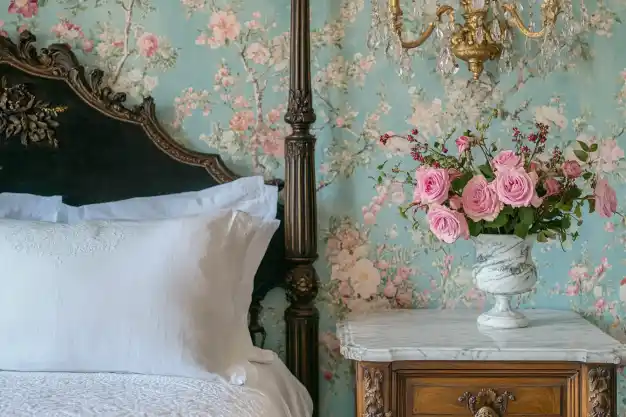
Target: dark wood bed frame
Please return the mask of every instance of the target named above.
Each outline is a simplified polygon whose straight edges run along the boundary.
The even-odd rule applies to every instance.
[[[87,72],[67,45],[55,44],[39,50],[35,45],[36,37],[24,30],[16,43],[6,37],[0,37],[0,179],[0,191],[24,192],[42,195],[61,195],[66,203],[76,205],[197,190],[239,178],[224,163],[219,155],[194,152],[178,144],[157,121],[154,100],[148,96],[137,106],[125,106],[126,94],[112,91],[105,83],[105,74],[98,69]],[[290,83],[288,107],[285,119],[292,127],[292,133],[285,138],[285,179],[274,183],[284,186],[284,204],[278,208],[281,228],[274,238],[257,274],[249,318],[250,331],[256,343],[262,345],[266,334],[259,320],[262,299],[272,288],[283,287],[290,303],[285,312],[286,334],[286,365],[310,392],[317,412],[319,371],[318,346],[318,312],[314,304],[318,289],[318,278],[313,265],[317,257],[317,219],[314,152],[315,140],[309,130],[315,119],[311,97],[309,0],[292,0]]]

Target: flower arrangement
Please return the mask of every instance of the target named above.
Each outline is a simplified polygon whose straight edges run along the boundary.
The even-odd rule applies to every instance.
[[[547,151],[549,127],[537,122],[535,131],[525,134],[516,128],[513,132],[513,149],[499,149],[495,143],[488,143],[486,133],[496,112],[485,122],[478,122],[475,130],[468,130],[454,140],[459,155],[450,155],[448,144],[453,139],[452,135],[432,145],[416,139],[419,133],[415,128],[405,139],[412,144],[411,156],[420,164],[415,171],[403,171],[398,164],[386,173],[386,162],[378,166],[378,184],[389,180],[410,185],[414,191],[411,203],[400,207],[400,214],[406,218],[411,210],[415,227],[417,223],[415,212],[425,211],[430,230],[441,241],[448,243],[482,234],[498,234],[515,235],[522,238],[535,234],[540,243],[552,239],[566,240],[569,234],[575,240],[579,232],[569,232],[572,221],[582,225],[582,214],[585,204],[589,213],[596,211],[603,217],[611,217],[617,210],[616,193],[607,180],[591,169],[589,154],[597,150],[598,144],[589,145],[579,140],[574,159],[566,159],[558,145]],[[379,140],[385,145],[393,136],[385,133]]]

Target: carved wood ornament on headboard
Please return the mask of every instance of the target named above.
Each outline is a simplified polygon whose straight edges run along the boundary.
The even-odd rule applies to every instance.
[[[138,106],[125,106],[126,94],[112,90],[105,82],[105,74],[97,69],[87,73],[67,45],[55,44],[38,50],[35,45],[36,36],[25,30],[16,43],[0,35],[0,191],[26,192],[43,195],[62,195],[68,204],[77,205],[128,198],[197,190],[239,178],[224,163],[219,155],[191,151],[175,141],[157,121],[154,100],[148,96]],[[293,133],[285,139],[285,159],[284,205],[279,207],[279,218],[282,224],[270,246],[255,280],[253,302],[250,308],[250,332],[264,340],[265,332],[259,320],[260,302],[271,288],[283,287],[290,304],[285,312],[287,366],[307,387],[317,408],[319,362],[318,355],[318,314],[314,304],[319,281],[313,267],[317,254],[314,147],[316,141],[308,129],[315,119],[311,104],[309,44],[308,35],[304,38],[292,37],[291,84],[286,121],[293,126]],[[292,9],[292,25],[304,25],[308,32],[308,0],[307,7]]]

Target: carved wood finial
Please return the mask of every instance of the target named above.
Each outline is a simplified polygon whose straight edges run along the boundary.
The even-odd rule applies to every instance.
[[[459,402],[464,403],[474,417],[504,417],[508,405],[508,401],[514,401],[515,399],[514,395],[505,390],[502,394],[498,394],[494,389],[481,389],[477,395],[467,392],[463,393],[458,399]]]

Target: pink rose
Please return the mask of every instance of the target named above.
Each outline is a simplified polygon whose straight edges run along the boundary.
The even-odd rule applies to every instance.
[[[8,8],[8,13],[16,14],[20,14],[25,18],[31,18],[38,13],[38,0],[10,0]]]
[[[454,196],[450,197],[449,202],[450,208],[454,210],[460,210],[462,206],[462,198],[457,195],[452,195]]]
[[[415,177],[416,181],[416,185],[414,191],[414,202],[425,204],[441,204],[447,200],[450,187],[450,181],[448,171],[440,168],[425,167],[421,167],[417,169]]]
[[[492,221],[496,218],[502,209],[503,205],[499,199],[493,186],[489,184],[483,175],[477,175],[469,180],[462,193],[462,201],[465,214],[471,219],[475,221],[485,220]]]
[[[561,186],[559,182],[554,178],[547,178],[544,182],[544,188],[546,191],[546,197],[552,196],[560,193],[561,189]]]
[[[495,183],[495,189],[500,201],[513,207],[525,207],[530,205],[535,196],[535,182],[527,172],[522,168],[509,168],[501,167],[496,176]]]
[[[596,205],[596,209],[599,213],[601,217],[610,218],[617,210],[617,199],[615,190],[611,187],[605,178],[599,178],[594,191]]]
[[[467,136],[461,136],[455,140],[457,147],[459,153],[463,153],[470,149],[470,147],[471,139]]]
[[[446,243],[453,243],[459,238],[469,239],[469,228],[465,217],[462,213],[448,209],[449,208],[439,205],[432,205],[429,210],[427,216],[431,232],[440,240]]]
[[[495,171],[505,168],[522,168],[523,160],[521,156],[517,155],[513,151],[509,150],[505,150],[500,152],[492,161],[492,166]]]
[[[573,160],[569,160],[564,162],[562,166],[562,170],[565,176],[569,178],[578,178],[582,173],[582,169],[578,161]]]
[[[137,47],[141,55],[145,57],[151,57],[155,54],[158,49],[159,43],[157,36],[151,33],[145,33],[137,39]]]

